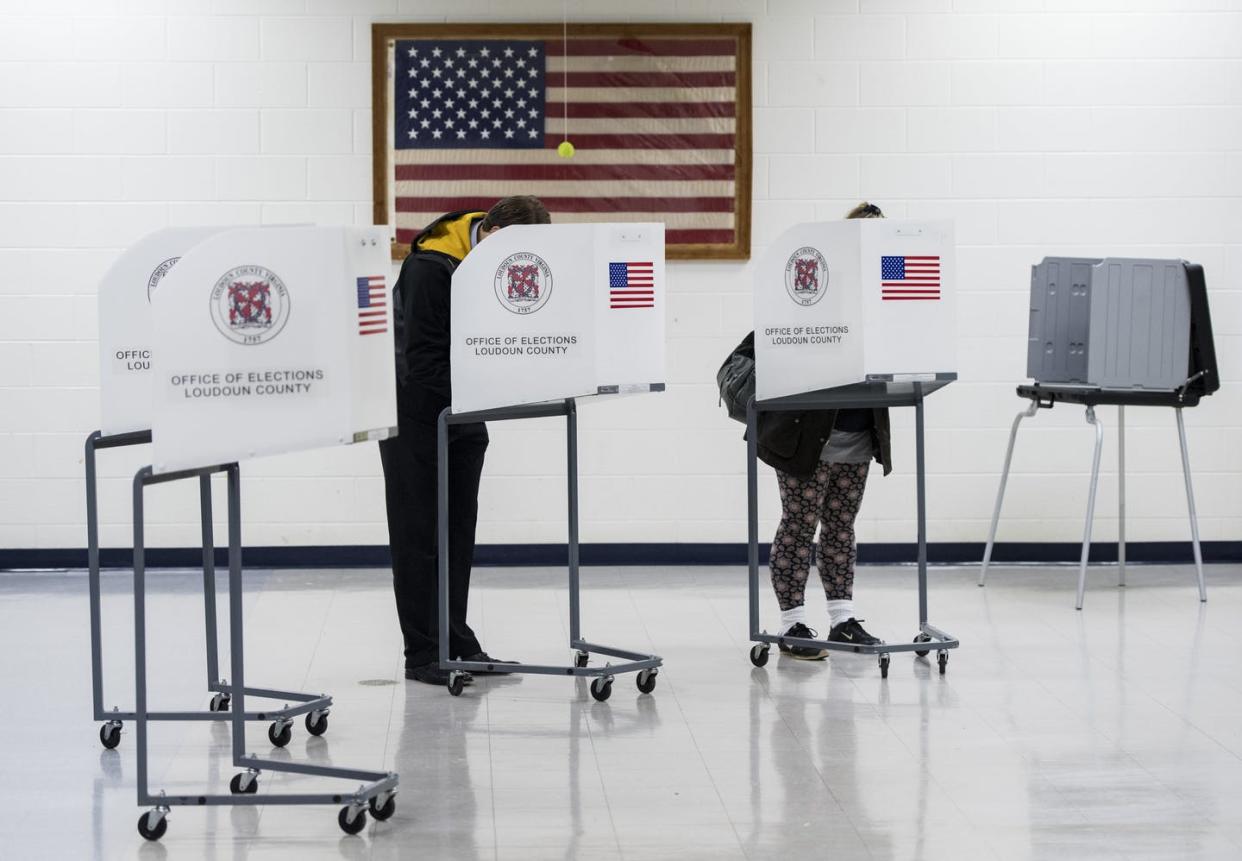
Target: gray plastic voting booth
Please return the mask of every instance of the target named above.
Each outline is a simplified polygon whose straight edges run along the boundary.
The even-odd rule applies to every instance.
[[[441,414],[438,425],[439,664],[450,671],[449,694],[461,696],[469,671],[593,677],[590,692],[598,702],[609,699],[615,674],[634,672],[640,693],[653,692],[661,657],[593,643],[582,638],[580,608],[577,442],[577,402],[587,399],[664,390],[664,233],[662,224],[513,225],[488,237],[464,259],[453,276],[451,327],[452,406]],[[452,424],[523,419],[565,415],[567,434],[568,554],[571,665],[495,664],[453,660],[449,652],[449,586],[448,427]],[[591,653],[621,659],[622,663],[590,667]]]
[[[152,379],[151,362],[153,334],[151,299],[182,255],[203,240],[230,228],[222,227],[164,228],[143,238],[124,252],[105,274],[98,288],[101,428],[88,436],[84,446],[93,712],[96,720],[102,722],[98,736],[106,749],[119,746],[124,721],[134,719],[134,711],[104,706],[102,614],[96,456],[99,450],[151,443]],[[211,483],[205,475],[199,483],[207,673],[207,690],[213,693],[208,711],[149,712],[148,720],[228,720],[232,689],[219,675]],[[277,690],[275,697],[299,705],[245,713],[246,720],[272,720],[272,742],[285,743],[293,716],[305,713],[312,732],[325,732],[330,697]]]
[[[172,806],[343,804],[337,822],[346,833],[356,834],[365,826],[367,809],[379,820],[394,814],[397,774],[258,757],[245,748],[246,696],[296,700],[297,706],[252,716],[274,720],[268,739],[279,748],[288,742],[293,715],[305,714],[308,731],[317,735],[326,730],[328,698],[245,685],[239,459],[387,437],[396,423],[391,315],[386,299],[387,239],[381,228],[238,228],[204,238],[184,253],[151,299],[152,320],[150,393],[153,464],[139,470],[133,479],[136,776],[138,805],[154,805],[138,819],[141,836],[157,841],[167,830],[167,817]],[[154,792],[149,782],[148,723],[159,716],[148,708],[145,578],[144,497],[148,485],[195,478],[204,488],[214,473],[227,475],[228,541],[228,607],[231,684],[222,687],[231,697],[232,765],[245,770],[233,776],[227,794]],[[257,794],[262,770],[349,780],[353,787],[347,791]]]
[[[913,652],[921,658],[936,649],[939,673],[946,673],[949,651],[959,646],[958,639],[928,622],[924,429],[924,398],[956,379],[955,247],[951,222],[871,219],[799,224],[775,239],[756,268],[754,294],[756,392],[747,409],[748,554],[751,661],[757,668],[767,664],[771,643],[877,655],[882,678],[887,678],[892,652]],[[758,415],[762,412],[913,406],[916,417],[916,487],[919,620],[914,642],[867,646],[770,634],[761,628],[758,517]]]
[[[1094,427],[1095,441],[1075,608],[1083,607],[1104,430],[1094,410],[1099,405],[1118,406],[1119,531],[1118,536],[1118,585],[1125,586],[1125,406],[1171,407],[1175,410],[1200,601],[1207,601],[1183,412],[1220,387],[1203,267],[1181,260],[1137,258],[1083,258],[1049,257],[1032,267],[1027,372],[1036,383],[1017,387],[1017,394],[1032,403],[1013,420],[978,585],[985,585],[1020,421],[1060,402],[1084,405],[1087,423]]]

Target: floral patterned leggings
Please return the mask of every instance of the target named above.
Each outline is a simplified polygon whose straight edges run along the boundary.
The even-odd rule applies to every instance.
[[[816,529],[821,524],[817,568],[828,600],[851,599],[856,558],[854,523],[862,500],[870,463],[832,464],[821,462],[812,476],[802,479],[777,470],[782,509],[782,517],[771,547],[769,564],[772,584],[782,611],[803,605]]]

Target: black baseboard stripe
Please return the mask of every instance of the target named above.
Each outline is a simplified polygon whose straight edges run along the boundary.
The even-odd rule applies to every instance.
[[[580,546],[582,565],[667,565],[746,565],[748,548],[742,543],[593,543]],[[258,546],[244,548],[244,565],[253,568],[386,568],[391,564],[387,546],[356,545],[352,546]],[[558,566],[566,564],[567,552],[564,544],[497,544],[476,547],[475,563],[480,566]],[[87,559],[85,548],[45,549],[0,549],[0,570],[48,570],[85,568]],[[1002,543],[994,546],[993,561],[998,564],[1032,563],[1037,564],[1077,563],[1082,546],[1075,543]],[[1135,542],[1127,544],[1127,563],[1176,564],[1193,561],[1190,542]],[[858,546],[859,564],[899,564],[916,562],[916,546],[912,543],[871,543]],[[983,543],[929,543],[928,558],[933,564],[976,564],[982,559]],[[201,548],[148,548],[145,555],[148,568],[193,568],[201,566]],[[1242,563],[1242,541],[1208,541],[1201,544],[1205,563]],[[132,566],[132,552],[126,548],[101,549],[101,565],[106,568],[127,568]],[[1116,544],[1092,544],[1091,562],[1116,562]],[[226,550],[217,547],[215,564],[222,569],[227,565]],[[761,545],[761,563],[766,565],[768,546]]]

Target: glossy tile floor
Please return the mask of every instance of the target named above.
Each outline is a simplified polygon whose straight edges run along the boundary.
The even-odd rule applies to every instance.
[[[1073,611],[1073,568],[998,569],[987,589],[976,589],[973,569],[932,571],[932,622],[962,638],[943,678],[926,661],[895,655],[889,680],[881,681],[874,658],[847,656],[810,664],[774,657],[762,670],[747,661],[744,572],[730,568],[586,569],[584,632],[598,642],[661,653],[667,661],[654,696],[639,696],[630,677],[619,677],[609,702],[596,703],[580,680],[531,676],[482,680],[459,698],[403,679],[387,573],[378,571],[247,571],[248,682],[332,693],[337,698],[327,736],[313,739],[299,723],[284,758],[401,772],[397,816],[350,838],[338,831],[335,807],[175,808],[161,843],[145,843],[136,832],[134,735],[127,731],[117,751],[102,751],[91,719],[86,584],[83,573],[0,574],[0,858],[800,859],[805,858],[1240,858],[1242,849],[1242,567],[1209,568],[1209,604],[1199,605],[1189,568],[1132,567],[1129,589],[1117,590],[1109,568],[1093,572],[1084,613]],[[559,663],[566,660],[567,613],[561,572],[543,569],[478,570],[472,610],[486,647],[498,656]],[[201,602],[195,573],[161,572],[150,577],[152,707],[196,708],[204,704]],[[163,724],[152,730],[153,788],[223,792],[232,773],[225,724]],[[893,642],[913,635],[916,609],[912,569],[866,568],[859,573],[858,600],[871,628]],[[132,704],[130,576],[105,573],[106,703]],[[267,773],[261,791],[341,787],[343,783]],[[264,724],[248,731],[248,749],[270,755]],[[824,628],[822,607],[812,606],[813,625]]]

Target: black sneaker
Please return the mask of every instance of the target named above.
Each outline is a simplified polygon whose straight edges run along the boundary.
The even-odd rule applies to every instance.
[[[501,660],[493,658],[484,651],[481,651],[471,656],[465,657],[457,659],[462,661],[500,665],[516,665],[518,662]],[[499,669],[491,669],[487,670],[474,670],[473,673],[479,675],[489,675],[506,674],[507,671]]]
[[[826,649],[797,646],[789,646],[779,643],[779,650],[781,654],[788,655],[799,660],[822,660],[827,657],[828,653]],[[817,639],[817,632],[802,623],[796,623],[789,630],[785,632],[783,636],[807,639]]]
[[[852,617],[837,625],[832,627],[828,639],[832,642],[839,642],[854,645],[869,646],[879,644],[883,641],[869,633],[860,625],[861,620]]]
[[[448,685],[450,671],[440,668],[437,662],[430,662],[414,667],[406,667],[404,677],[408,680],[413,680],[432,685],[443,686]],[[473,683],[473,677],[468,673],[463,673],[463,683],[468,685]]]

